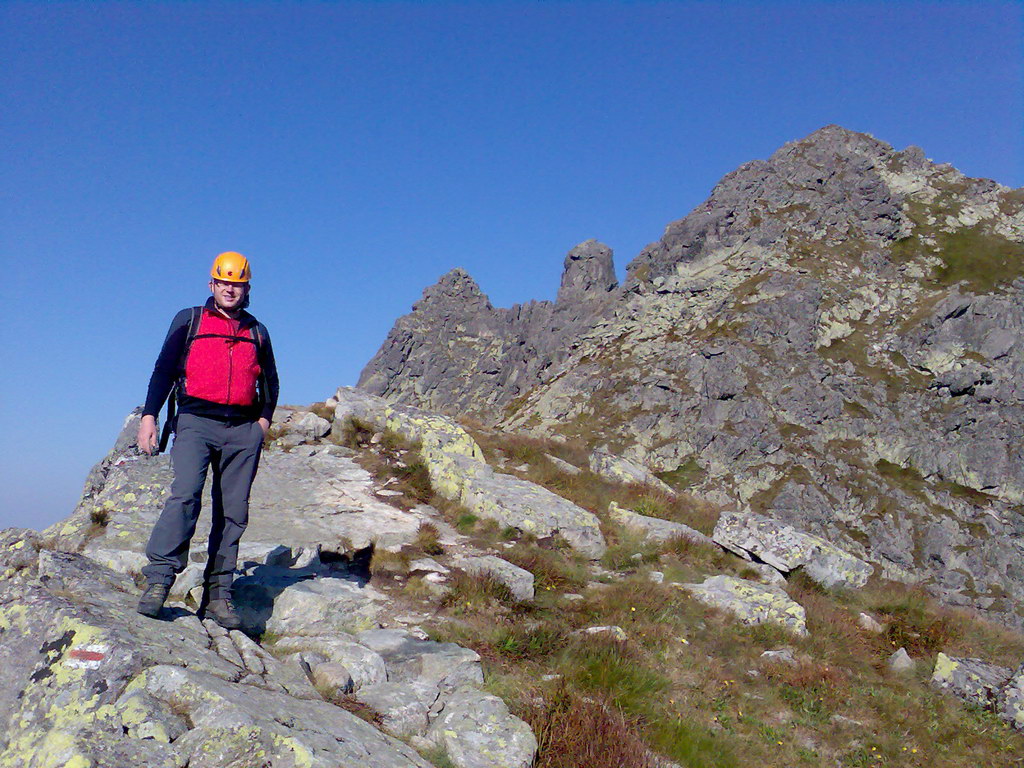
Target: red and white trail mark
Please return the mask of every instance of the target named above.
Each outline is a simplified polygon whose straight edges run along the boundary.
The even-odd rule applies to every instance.
[[[63,665],[74,668],[91,669],[97,669],[106,658],[109,651],[109,646],[105,644],[96,644],[83,646],[70,650]]]

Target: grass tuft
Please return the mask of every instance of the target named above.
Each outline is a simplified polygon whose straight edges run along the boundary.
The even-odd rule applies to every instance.
[[[431,556],[437,556],[444,553],[444,548],[440,541],[439,532],[436,526],[428,522],[424,522],[420,526],[413,544],[416,548],[424,554]]]
[[[615,707],[596,697],[584,696],[563,684],[550,693],[535,695],[522,714],[538,738],[538,757],[534,768],[567,768],[571,766],[586,766],[590,768],[655,768],[655,763],[646,746],[638,736],[639,718],[628,716]]]

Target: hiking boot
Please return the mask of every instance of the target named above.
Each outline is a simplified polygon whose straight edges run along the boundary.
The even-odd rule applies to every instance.
[[[210,618],[223,628],[229,630],[238,630],[241,626],[241,621],[230,600],[226,598],[220,598],[216,599],[211,599],[207,605],[199,612],[199,618],[203,619]]]
[[[157,618],[167,598],[169,590],[169,585],[157,583],[149,583],[142,595],[137,608],[137,613],[153,618]]]

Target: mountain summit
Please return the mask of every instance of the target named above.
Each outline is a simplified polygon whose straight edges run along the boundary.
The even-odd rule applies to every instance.
[[[1012,625],[1024,626],[1024,442],[1020,436],[1024,391],[1024,193],[929,161],[917,146],[898,151],[873,137],[830,125],[727,174],[704,201],[630,261],[626,283],[615,285],[609,248],[590,240],[569,251],[557,301],[494,308],[486,301],[465,302],[435,287],[392,330],[361,376],[359,387],[395,402],[475,417],[485,423],[614,452],[654,471],[675,487],[715,503],[748,509],[835,541],[897,580],[920,581],[949,604],[975,606]]]

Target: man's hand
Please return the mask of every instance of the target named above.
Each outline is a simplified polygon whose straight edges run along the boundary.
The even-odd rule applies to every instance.
[[[158,444],[158,436],[155,416],[151,415],[144,415],[141,420],[137,435],[137,444],[138,448],[148,455],[152,455]]]
[[[270,427],[270,421],[265,418],[259,418],[258,422],[263,430],[264,436],[266,435]]]

